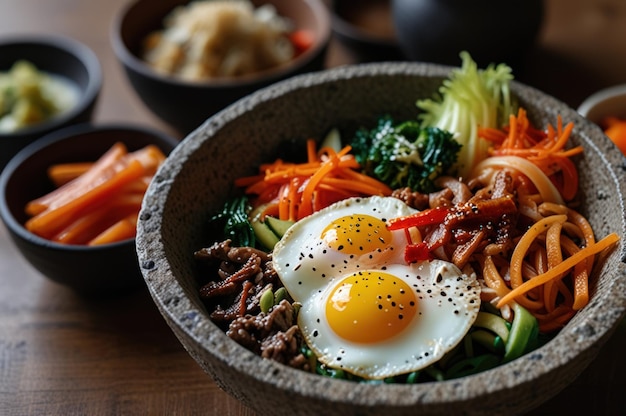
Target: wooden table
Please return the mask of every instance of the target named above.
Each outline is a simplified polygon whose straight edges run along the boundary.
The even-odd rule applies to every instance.
[[[0,224],[0,415],[63,415],[194,414],[253,415],[251,411],[220,390],[187,354],[162,319],[146,290],[141,289],[120,297],[98,300],[81,298],[71,290],[45,279],[22,258],[9,240],[6,229]],[[546,0],[547,11],[544,29],[522,80],[547,92],[575,107],[590,93],[609,84],[626,83],[626,3],[620,0]],[[132,91],[113,55],[109,35],[112,16],[127,0],[1,0],[0,5],[0,35],[20,33],[56,33],[71,36],[87,44],[99,55],[104,71],[104,87],[96,112],[96,122],[125,122],[142,123],[169,131],[168,127],[147,111]],[[589,368],[564,391],[531,414],[626,414],[626,326],[622,325]],[[352,62],[354,58],[340,45],[333,42],[328,59],[329,67]]]

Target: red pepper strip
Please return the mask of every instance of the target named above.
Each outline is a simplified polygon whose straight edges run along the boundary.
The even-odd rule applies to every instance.
[[[404,258],[407,263],[413,263],[421,261],[432,260],[434,257],[431,252],[428,246],[424,241],[419,243],[406,245],[405,249]]]
[[[439,223],[441,223],[445,220],[446,216],[451,210],[447,207],[442,206],[418,212],[409,216],[398,218],[390,219],[388,229],[391,230],[398,230],[413,227],[417,227]]]

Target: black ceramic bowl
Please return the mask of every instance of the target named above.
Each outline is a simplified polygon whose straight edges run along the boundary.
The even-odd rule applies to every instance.
[[[80,94],[77,104],[71,109],[53,118],[36,125],[9,133],[0,133],[0,169],[2,169],[14,154],[35,140],[52,131],[74,124],[90,121],[92,117],[94,108],[101,89],[103,76],[98,58],[88,47],[72,39],[55,35],[30,35],[7,37],[0,39],[0,72],[8,71],[17,60],[27,60],[34,64],[39,70],[65,78],[77,86]]]
[[[392,15],[391,0],[367,0],[360,2],[356,8],[353,0],[328,0],[332,10],[332,24],[333,32],[337,39],[353,54],[356,61],[363,62],[405,60],[406,58],[399,45],[395,31]]]
[[[142,43],[147,35],[163,27],[163,20],[176,6],[185,5],[190,0],[164,0],[157,2],[150,0],[134,0],[116,16],[112,30],[112,42],[115,53],[124,69],[132,87],[144,103],[153,113],[176,129],[185,134],[197,127],[210,116],[238,99],[264,86],[296,74],[318,70],[323,67],[327,47],[331,33],[330,15],[321,0],[253,0],[256,6],[269,3],[275,6],[278,14],[291,20],[297,28],[309,30],[314,39],[313,46],[287,64],[252,75],[232,78],[217,78],[200,82],[189,82],[175,77],[162,75],[156,72],[140,58]]]
[[[53,187],[47,177],[46,170],[51,164],[95,160],[119,140],[125,143],[129,150],[135,150],[149,144],[156,144],[166,155],[177,145],[177,140],[163,133],[143,127],[130,125],[116,125],[94,126],[90,124],[80,124],[51,133],[25,148],[13,157],[0,176],[0,216],[6,227],[11,238],[23,256],[42,274],[54,281],[71,287],[84,294],[107,294],[139,286],[142,281],[135,252],[135,238],[95,247],[61,244],[44,239],[28,231],[23,225],[27,219],[24,209],[27,202],[50,191]]]

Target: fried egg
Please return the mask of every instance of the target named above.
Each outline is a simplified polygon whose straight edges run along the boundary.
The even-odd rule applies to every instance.
[[[387,229],[386,220],[411,214],[416,211],[397,198],[370,197],[368,198],[351,198],[338,202],[303,219],[291,226],[274,248],[273,252],[274,266],[283,282],[291,286],[287,289],[294,299],[307,299],[337,277],[360,269],[377,268],[393,263],[404,264],[404,251],[407,241],[404,231],[391,231]]]
[[[414,210],[396,198],[372,197],[348,199],[335,204],[294,224],[274,248],[273,264],[283,284],[294,300],[302,304],[298,316],[298,324],[306,342],[321,363],[370,379],[380,379],[421,369],[435,362],[460,342],[476,318],[480,305],[480,287],[474,274],[465,274],[453,264],[439,260],[408,264],[404,260],[404,249],[408,243],[405,230],[391,231],[386,227],[387,220],[411,214]]]

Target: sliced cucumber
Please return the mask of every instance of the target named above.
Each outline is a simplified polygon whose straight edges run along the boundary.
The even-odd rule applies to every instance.
[[[331,148],[337,152],[341,150],[342,146],[341,140],[341,136],[339,130],[335,128],[332,128],[321,143],[320,148],[327,147]]]
[[[286,232],[294,223],[293,221],[285,220],[281,220],[274,217],[268,216],[265,218],[265,222],[269,227],[276,235],[280,239]]]
[[[278,236],[274,233],[266,223],[262,222],[257,219],[253,218],[250,223],[254,231],[255,236],[260,243],[267,249],[272,250],[275,245],[279,240]]]
[[[508,339],[505,346],[505,353],[503,362],[507,362],[515,359],[524,354],[527,350],[527,346],[533,343],[538,334],[538,323],[536,318],[528,311],[517,303],[513,304],[514,317]]]

